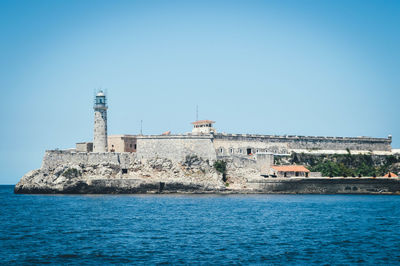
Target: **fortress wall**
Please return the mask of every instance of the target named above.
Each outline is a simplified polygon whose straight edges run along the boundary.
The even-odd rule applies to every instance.
[[[325,138],[305,138],[303,139],[291,139],[288,143],[290,149],[309,149],[332,150],[344,150],[348,149],[358,151],[356,150],[371,151],[391,151],[391,140],[389,139],[358,138],[337,138],[333,139]]]
[[[195,155],[204,159],[213,160],[217,159],[214,147],[212,143],[212,135],[170,135],[164,136],[156,135],[154,136],[137,136],[137,155],[139,159],[148,159],[156,157],[165,158],[177,161],[182,161],[188,156]]]
[[[217,160],[222,160],[230,163],[237,168],[247,168],[258,169],[258,163],[255,159],[241,156],[234,155],[231,155],[227,156],[217,156]]]
[[[217,136],[214,140],[214,146],[218,155],[221,156],[227,156],[232,154],[230,149],[233,149],[233,155],[238,155],[242,154],[243,155],[247,154],[247,148],[251,148],[254,155],[257,152],[269,152],[285,154],[288,153],[289,148],[288,147],[288,143],[282,142],[273,142],[268,139],[260,138],[242,138],[228,137],[226,138]]]
[[[128,168],[130,162],[134,160],[136,155],[133,153],[97,153],[75,152],[56,150],[48,150],[45,154],[43,160],[41,168],[44,169],[54,169],[61,165],[96,165],[94,166],[105,164],[114,165],[123,168]]]
[[[215,134],[214,145],[219,155],[221,153],[218,151],[219,147],[223,149],[223,153],[227,154],[230,152],[229,148],[234,148],[234,153],[238,153],[239,149],[242,149],[242,153],[245,154],[247,148],[252,148],[252,153],[255,153],[258,148],[260,152],[289,153],[293,150],[299,149],[308,150],[344,150],[348,149],[356,151],[391,151],[391,137],[387,138],[377,138],[359,137],[353,138],[331,137],[315,137],[293,136],[279,136],[257,135],[231,134]]]

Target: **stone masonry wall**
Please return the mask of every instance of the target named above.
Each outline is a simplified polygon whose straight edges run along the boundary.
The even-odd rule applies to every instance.
[[[253,154],[260,152],[268,152],[286,154],[298,149],[307,150],[344,150],[349,149],[355,151],[391,151],[391,137],[385,138],[379,138],[357,137],[352,138],[334,137],[315,137],[293,136],[280,136],[258,135],[236,134],[214,134],[214,145],[218,155],[239,154],[246,154],[246,150],[250,148]]]
[[[171,160],[178,161],[184,160],[186,156],[190,156],[195,155],[205,160],[216,160],[216,153],[212,142],[213,140],[212,135],[174,135],[162,136],[156,135],[158,136],[137,136],[137,155],[139,159],[148,159],[157,157],[162,158],[167,158]]]
[[[117,166],[123,168],[128,168],[130,162],[134,160],[136,155],[133,153],[112,153],[108,152],[104,153],[94,153],[78,152],[78,153],[66,151],[56,151],[52,150],[46,152],[44,156],[42,164],[41,169],[54,169],[61,165],[101,165],[106,163]]]
[[[107,150],[107,111],[104,109],[97,109],[99,110],[95,110],[94,125],[94,131],[93,150],[95,152],[106,152]]]

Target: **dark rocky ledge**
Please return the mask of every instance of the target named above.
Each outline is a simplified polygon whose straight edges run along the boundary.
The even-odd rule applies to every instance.
[[[82,181],[75,182],[68,185],[64,185],[62,189],[57,189],[50,186],[16,186],[14,190],[15,194],[147,194],[159,194],[180,193],[205,194],[203,193],[216,194],[257,194],[261,193],[268,194],[400,194],[400,181],[399,179],[347,178],[294,178],[290,179],[262,179],[249,182],[243,188],[235,189],[229,189],[229,187],[210,187],[199,184],[178,182],[145,182],[135,179],[104,179],[92,180],[89,184]]]

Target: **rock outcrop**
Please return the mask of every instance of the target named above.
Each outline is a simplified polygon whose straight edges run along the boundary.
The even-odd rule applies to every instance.
[[[15,187],[15,193],[132,193],[185,192],[212,192],[225,190],[226,185],[222,180],[221,176],[213,167],[211,162],[203,160],[195,156],[187,156],[183,162],[176,162],[163,158],[155,158],[147,160],[138,160],[133,154],[105,153],[103,155],[86,153],[68,153],[64,151],[47,151],[41,168],[30,172],[23,176]]]
[[[86,194],[121,193],[300,193],[333,194],[337,193],[348,194],[400,194],[400,178],[266,178],[262,177],[255,161],[250,159],[232,158],[222,158],[227,163],[225,177],[214,168],[214,161],[205,160],[195,156],[187,156],[181,161],[175,161],[164,158],[138,159],[134,153],[77,153],[65,151],[47,151],[40,169],[32,171],[23,176],[15,187],[15,193],[27,193],[31,194],[44,193]]]

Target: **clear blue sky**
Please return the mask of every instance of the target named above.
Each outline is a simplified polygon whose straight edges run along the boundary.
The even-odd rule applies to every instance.
[[[157,134],[169,130],[175,133],[189,132],[195,116],[196,105],[199,105],[199,119],[215,119],[218,132],[240,133],[384,137],[393,134],[393,147],[400,147],[399,103],[400,93],[400,1],[155,1],[0,1],[0,71],[1,105],[0,184],[15,184],[25,172],[40,167],[45,149],[74,147],[75,142],[92,140],[93,122],[93,89],[107,87],[109,99],[109,134],[137,134],[140,130],[140,120],[143,119],[143,134]]]

